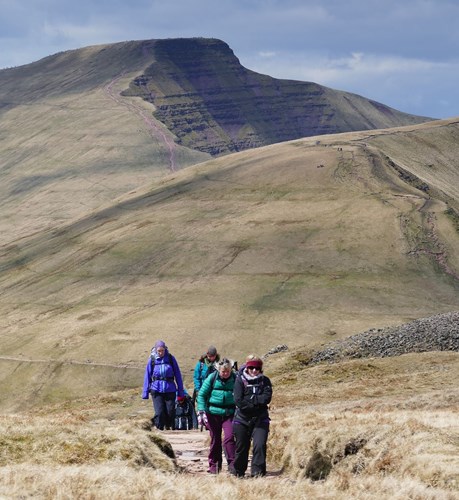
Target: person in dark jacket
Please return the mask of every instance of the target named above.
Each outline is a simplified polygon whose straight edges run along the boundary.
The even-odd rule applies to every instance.
[[[185,389],[184,390],[185,397],[183,398],[176,397],[175,410],[175,430],[185,430],[198,429],[198,424],[197,417],[194,404],[191,397]]]
[[[235,446],[232,423],[235,407],[233,395],[233,391],[236,377],[232,370],[232,362],[226,358],[222,358],[217,365],[217,371],[207,377],[204,381],[197,398],[198,412],[198,423],[205,423],[209,430],[211,440],[208,458],[209,467],[208,472],[212,474],[216,474],[220,472],[222,468],[222,431],[224,435],[223,448],[228,466],[228,470],[233,473],[233,466],[235,451]]]
[[[263,361],[258,357],[254,356],[247,360],[244,370],[239,372],[234,385],[234,398],[236,409],[233,421],[233,431],[236,443],[236,450],[235,459],[233,463],[234,469],[233,473],[239,477],[244,477],[248,464],[249,451],[252,442],[251,477],[266,476],[266,461],[267,443],[270,422],[268,405],[272,397],[272,385],[270,379],[262,373]]]
[[[206,354],[202,355],[198,361],[195,367],[193,375],[194,387],[193,397],[193,401],[197,401],[197,396],[202,385],[205,379],[209,373],[216,369],[216,365],[220,359],[220,357],[215,346],[211,345],[207,350]]]
[[[150,392],[153,400],[153,405],[155,414],[153,418],[154,425],[160,430],[169,429],[174,429],[176,395],[179,400],[185,400],[183,383],[180,369],[174,356],[170,354],[166,345],[163,340],[158,340],[151,351],[151,355],[147,363],[145,371],[142,398],[148,400]]]

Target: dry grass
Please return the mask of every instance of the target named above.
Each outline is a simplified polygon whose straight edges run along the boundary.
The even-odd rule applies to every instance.
[[[0,469],[0,495],[4,495],[8,498],[33,498],[50,500],[74,498],[95,500],[109,498],[120,500],[125,499],[163,499],[169,496],[174,496],[187,500],[200,500],[205,490],[205,495],[217,499],[254,497],[279,500],[287,498],[313,498],[345,500],[351,498],[362,500],[372,499],[391,500],[404,500],[408,498],[415,500],[455,500],[456,496],[453,492],[438,488],[431,488],[409,478],[394,480],[390,477],[382,477],[376,484],[374,478],[360,478],[356,480],[350,475],[340,475],[323,483],[313,483],[309,481],[285,479],[275,480],[258,479],[251,481],[233,479],[223,476],[215,478],[200,478],[161,473],[149,470],[145,471],[135,471],[124,466],[114,469],[105,465],[97,468],[71,466],[66,468],[55,467],[46,469],[35,466],[28,467],[20,466]]]
[[[296,478],[308,478],[315,480],[347,477],[358,482],[361,477],[372,478],[376,484],[384,477],[391,477],[393,481],[408,479],[421,486],[459,492],[459,461],[457,454],[459,443],[457,436],[457,413],[451,410],[440,411],[381,412],[339,411],[328,413],[317,411],[295,412],[282,420],[282,424],[275,427],[272,438],[272,446],[278,450],[284,444],[283,454],[280,460],[285,469],[292,472]]]
[[[94,465],[112,463],[154,468],[171,471],[175,469],[173,453],[169,450],[169,457],[161,449],[166,450],[167,445],[158,435],[145,432],[140,425],[134,425],[130,422],[112,422],[105,420],[88,422],[81,414],[65,414],[60,416],[39,417],[25,416],[0,416],[0,425],[1,443],[0,450],[0,467],[27,463],[44,466],[69,465]]]
[[[0,495],[10,498],[62,499],[67,498],[113,499],[162,498],[173,495],[186,499],[201,499],[203,491],[214,498],[249,497],[271,498],[382,499],[455,500],[459,495],[459,424],[457,402],[459,394],[457,387],[459,366],[457,353],[423,353],[383,359],[359,360],[304,369],[289,362],[296,354],[288,352],[272,356],[266,363],[266,370],[274,383],[275,395],[271,411],[272,423],[268,449],[268,469],[271,473],[266,478],[238,480],[223,474],[218,477],[190,476],[176,470],[174,462],[160,450],[168,451],[159,434],[150,429],[145,406],[134,391],[127,391],[43,407],[35,416],[3,416],[0,420],[2,450],[0,472]],[[294,372],[297,378],[288,377],[287,371]]]

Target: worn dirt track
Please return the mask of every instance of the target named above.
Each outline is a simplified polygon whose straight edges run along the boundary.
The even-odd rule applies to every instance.
[[[192,430],[189,431],[164,431],[160,433],[171,445],[174,451],[178,465],[182,472],[188,474],[208,476],[207,470],[208,468],[208,463],[207,459],[210,440],[208,431]],[[274,478],[280,475],[280,471],[274,471],[268,462],[267,467],[268,469],[266,479]],[[223,473],[228,475],[226,461],[223,456]],[[250,455],[249,457],[249,466],[246,474],[247,478],[250,474]]]
[[[207,475],[207,471],[208,465],[207,460],[209,441],[209,434],[207,431],[192,430],[188,431],[163,431],[161,434],[166,440],[170,442],[174,451],[180,469],[185,473],[197,475]]]

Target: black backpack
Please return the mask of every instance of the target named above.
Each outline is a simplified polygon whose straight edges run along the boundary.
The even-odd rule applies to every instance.
[[[187,394],[184,401],[180,403],[176,400],[175,409],[175,430],[184,430],[197,429],[198,427],[197,417],[191,397]]]

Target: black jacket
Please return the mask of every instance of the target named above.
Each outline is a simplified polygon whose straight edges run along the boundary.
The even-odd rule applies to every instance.
[[[262,374],[252,379],[247,377],[244,370],[237,375],[234,387],[234,399],[236,406],[235,420],[244,421],[249,421],[255,418],[269,418],[268,404],[270,403],[272,396],[272,385],[270,379],[266,376]]]

